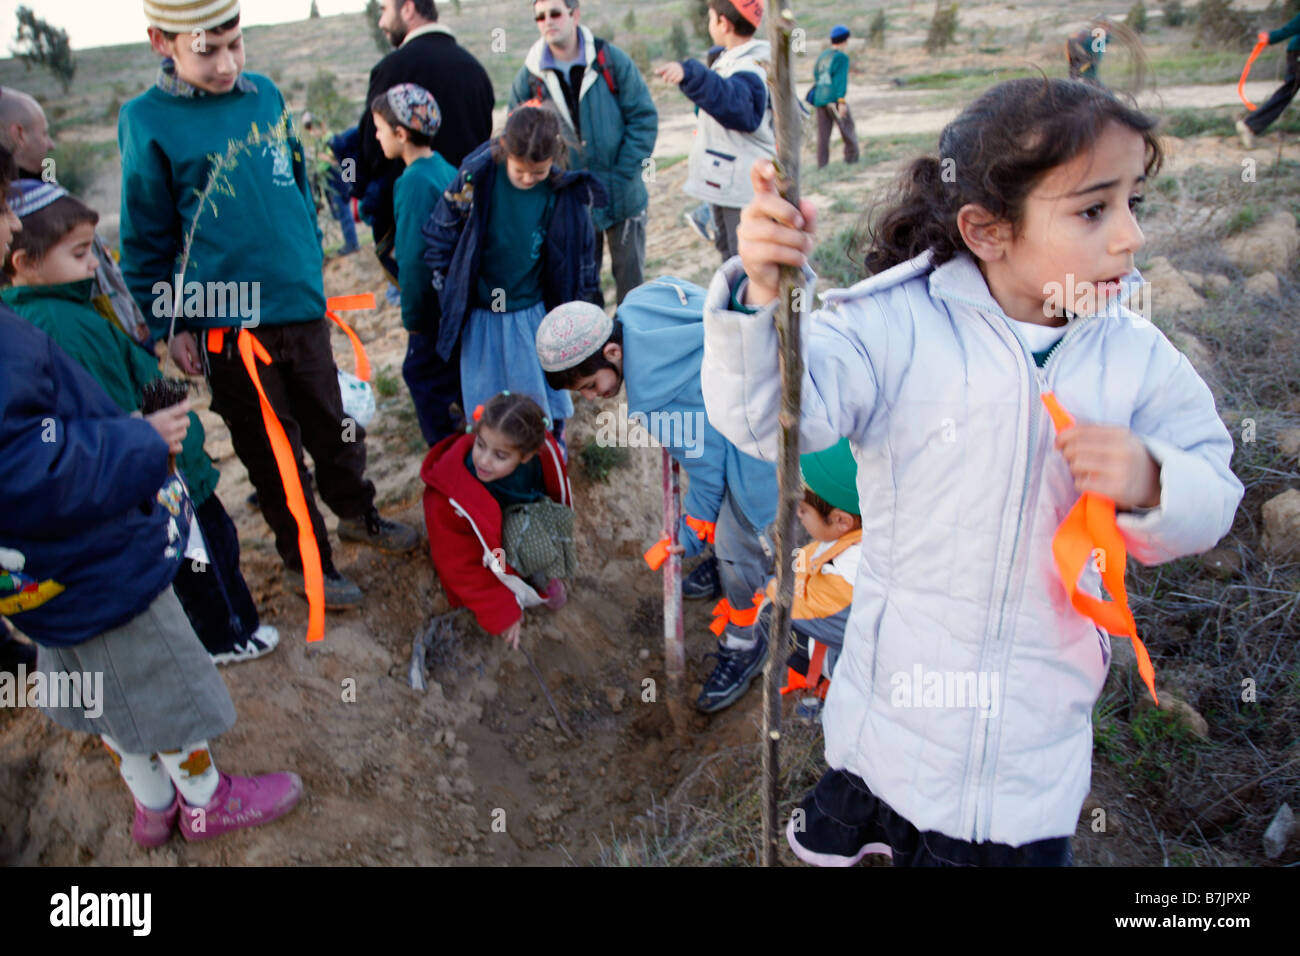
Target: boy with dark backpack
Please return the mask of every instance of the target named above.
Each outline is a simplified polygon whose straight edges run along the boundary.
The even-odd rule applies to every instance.
[[[775,554],[768,529],[775,517],[777,486],[774,465],[742,453],[707,422],[699,376],[703,359],[702,287],[667,276],[638,286],[624,301],[612,319],[592,303],[570,302],[550,311],[537,331],[537,349],[550,386],[577,391],[589,399],[613,397],[626,383],[626,417],[644,425],[654,439],[678,460],[690,479],[676,541],[688,558],[702,553],[706,543],[713,543],[723,598],[714,609],[713,634],[723,639],[714,655],[718,662],[699,695],[696,707],[707,714],[722,710],[740,698],[767,658],[767,640],[752,627]]]

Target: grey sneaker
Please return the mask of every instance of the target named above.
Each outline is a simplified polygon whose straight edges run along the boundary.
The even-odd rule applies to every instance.
[[[420,541],[416,529],[402,523],[391,521],[380,516],[377,510],[373,509],[363,517],[347,519],[339,518],[338,535],[341,540],[358,542],[391,554],[404,554],[416,550]]]
[[[359,606],[363,598],[363,592],[356,584],[336,571],[324,573],[324,592],[326,610],[345,610]],[[303,572],[286,568],[285,579],[290,589],[297,593],[306,596]]]

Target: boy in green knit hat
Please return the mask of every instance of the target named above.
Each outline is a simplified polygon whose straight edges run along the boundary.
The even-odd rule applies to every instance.
[[[145,352],[123,331],[107,295],[97,295],[94,280],[98,263],[93,246],[98,214],[55,183],[20,178],[10,205],[23,224],[3,265],[13,285],[0,292],[4,302],[55,341],[74,360],[85,368],[125,413],[139,412],[145,386],[161,377],[156,358]],[[176,463],[189,491],[203,548],[197,557],[180,563],[173,586],[187,617],[208,653],[218,665],[255,659],[274,649],[280,640],[276,628],[260,624],[258,612],[239,567],[239,545],[235,528],[215,492],[219,474],[204,449],[204,430],[196,414],[189,412],[190,424]]]
[[[279,89],[265,76],[245,72],[238,0],[144,0],[151,46],[163,59],[156,84],[123,106],[117,126],[123,173],[121,217],[122,271],[156,337],[168,336],[183,238],[196,222],[170,354],[186,374],[207,373],[213,409],[228,425],[235,451],[247,469],[294,590],[305,590],[298,528],[272,448],[257,392],[236,342],[252,335],[254,349],[271,359],[255,366],[266,396],[292,448],[302,487],[310,487],[302,449],[312,452],[317,491],[339,518],[339,537],[399,554],[419,546],[415,529],[382,518],[374,507],[375,488],[365,477],[365,430],[344,415],[325,313],[320,236],[301,143]],[[324,599],[327,608],[356,607],[363,594],[334,567],[327,531],[312,494],[304,501],[324,572]],[[199,204],[217,157],[236,151],[205,203]]]
[[[797,515],[812,541],[795,552],[795,581],[791,620],[795,648],[788,661],[787,687],[782,692],[803,691],[802,708],[810,715],[817,713],[828,689],[830,676],[841,650],[853,596],[853,589],[861,552],[862,523],[856,480],[858,470],[847,439],[823,451],[800,456],[805,491]],[[766,597],[755,624],[766,641],[776,588],[775,578],[768,584]]]

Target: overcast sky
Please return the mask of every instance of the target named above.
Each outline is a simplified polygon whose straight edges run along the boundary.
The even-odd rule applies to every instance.
[[[54,26],[67,30],[73,49],[146,41],[142,0],[0,0],[0,57],[8,57],[17,29],[15,11],[18,6],[25,5],[33,9],[37,16]],[[241,0],[241,23],[245,25],[271,24],[306,19],[310,10],[311,0]],[[322,17],[365,10],[366,0],[316,0]]]

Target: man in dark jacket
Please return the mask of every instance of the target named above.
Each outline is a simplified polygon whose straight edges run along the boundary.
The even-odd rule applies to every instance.
[[[465,157],[491,136],[494,95],[488,74],[476,58],[457,43],[451,32],[437,23],[438,15],[435,0],[384,0],[379,25],[395,48],[372,69],[360,124],[360,164],[352,195],[360,200],[373,182],[382,184],[372,221],[377,256],[392,280],[398,280],[396,263],[392,255],[395,225],[392,203],[392,184],[405,168],[401,161],[385,159],[377,138],[369,106],[374,97],[401,83],[413,83],[429,91],[438,103],[443,121],[431,147],[457,168]]]
[[[588,170],[601,182],[609,196],[608,207],[592,211],[596,234],[596,266],[602,262],[604,243],[608,242],[618,302],[643,281],[648,194],[645,182],[658,132],[658,113],[643,77],[628,55],[579,24],[578,0],[534,0],[532,10],[542,36],[528,53],[510,92],[510,108],[531,100],[551,100],[562,119],[570,153],[570,168]]]

